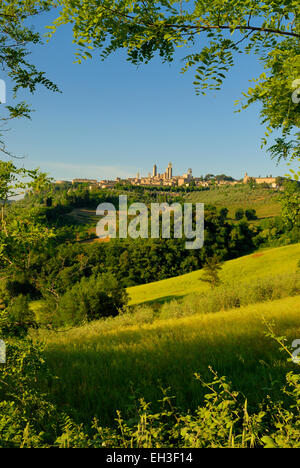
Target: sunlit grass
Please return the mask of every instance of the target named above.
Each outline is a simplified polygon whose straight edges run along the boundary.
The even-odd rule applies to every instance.
[[[92,323],[83,327],[62,333],[41,332],[39,337],[46,341],[46,355],[48,363],[59,379],[47,388],[55,398],[61,408],[70,412],[75,412],[80,419],[88,421],[92,416],[98,416],[104,424],[113,424],[116,409],[120,409],[129,416],[133,399],[142,396],[152,402],[160,398],[161,394],[160,386],[164,388],[171,386],[178,405],[183,408],[194,408],[200,401],[203,395],[203,389],[194,381],[193,372],[199,372],[209,379],[208,365],[223,375],[227,375],[237,389],[245,393],[249,399],[249,406],[254,406],[269,392],[275,396],[286,371],[293,366],[287,363],[286,357],[279,352],[277,344],[265,336],[265,327],[263,320],[276,322],[275,331],[280,335],[286,335],[289,343],[300,336],[300,297],[296,296],[262,304],[255,304],[237,309],[215,313],[197,315],[176,319],[156,320],[148,325],[142,320],[132,325],[120,324],[106,331],[102,321]]]
[[[248,282],[263,277],[286,273],[294,271],[300,258],[300,243],[287,246],[266,250],[226,262],[220,275],[222,281],[226,283],[232,283],[244,281]],[[199,270],[191,273],[153,283],[128,288],[128,292],[130,297],[130,304],[139,304],[144,302],[163,301],[184,296],[196,292],[203,292],[209,289],[209,286],[200,280],[203,271]]]
[[[227,207],[229,210],[229,217],[234,218],[235,212],[237,208],[243,208],[244,210],[250,208],[255,209],[258,218],[267,218],[280,215],[280,209],[279,195],[275,190],[259,187],[252,188],[245,184],[244,186],[226,186],[213,188],[208,191],[198,192],[192,192],[186,196],[187,201],[215,205],[219,207]]]

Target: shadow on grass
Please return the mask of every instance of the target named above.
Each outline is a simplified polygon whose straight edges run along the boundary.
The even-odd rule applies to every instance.
[[[175,404],[183,410],[194,409],[203,401],[203,397],[207,392],[194,378],[194,372],[200,373],[208,383],[212,378],[208,367],[210,366],[221,375],[226,375],[233,384],[234,389],[240,391],[247,396],[250,410],[255,409],[268,393],[275,399],[282,398],[279,390],[284,384],[286,372],[293,368],[293,364],[287,362],[287,358],[278,349],[278,345],[264,335],[264,330],[242,330],[239,326],[228,335],[228,330],[220,324],[220,328],[211,335],[207,329],[201,335],[196,335],[191,327],[181,322],[180,326],[160,328],[122,330],[116,334],[108,334],[92,338],[85,343],[81,341],[53,346],[46,353],[50,369],[60,378],[53,382],[48,390],[52,394],[60,409],[67,412],[80,422],[88,422],[95,416],[99,418],[102,425],[113,425],[116,415],[116,410],[120,409],[125,419],[133,416],[132,412],[140,397],[152,403],[151,407],[154,411],[158,408],[156,402],[163,397],[161,389],[171,387],[170,394],[176,396]]]
[[[159,298],[147,301],[141,302],[138,305],[144,305],[155,306],[155,305],[160,306],[164,304],[164,303],[168,303],[174,300],[182,300],[187,295],[171,295],[167,296],[159,297]],[[137,305],[138,304],[135,304],[131,306],[133,308],[137,306]]]

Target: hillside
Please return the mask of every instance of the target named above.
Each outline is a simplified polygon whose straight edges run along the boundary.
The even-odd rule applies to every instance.
[[[171,388],[170,395],[176,395],[176,404],[185,409],[194,409],[203,397],[205,391],[193,377],[194,372],[199,372],[206,381],[211,379],[209,366],[222,375],[226,375],[236,389],[244,393],[248,397],[249,408],[256,406],[265,396],[267,391],[274,398],[279,398],[278,390],[283,383],[285,375],[293,366],[278,348],[278,343],[266,336],[266,323],[272,323],[277,336],[286,336],[288,347],[300,334],[300,305],[299,286],[290,288],[288,293],[284,293],[281,286],[282,299],[269,301],[267,296],[261,302],[251,303],[250,297],[247,305],[239,304],[228,310],[214,308],[211,312],[196,305],[204,298],[189,293],[210,291],[206,284],[199,281],[202,271],[196,272],[178,277],[128,289],[133,304],[166,300],[186,296],[182,306],[177,302],[167,303],[160,309],[147,305],[138,306],[114,318],[102,319],[59,333],[44,330],[32,331],[33,338],[44,341],[46,346],[46,357],[52,371],[59,378],[49,385],[43,383],[43,390],[50,391],[61,409],[73,414],[80,421],[88,421],[96,415],[103,424],[113,425],[116,410],[121,410],[125,418],[130,416],[135,401],[141,397],[155,404],[162,396],[162,389]],[[295,274],[300,255],[300,244],[262,251],[225,263],[221,278],[240,290],[244,281],[247,294],[251,294],[250,284],[255,288],[255,280],[265,280],[275,275],[282,275],[282,281]],[[174,314],[174,308],[181,308],[182,316]],[[210,292],[210,297],[216,297],[216,293]],[[218,287],[218,295],[223,292]],[[272,385],[275,381],[281,385]]]
[[[226,207],[229,211],[229,217],[234,218],[235,211],[239,208],[247,209],[251,208],[256,210],[257,217],[260,219],[271,218],[279,215],[280,213],[279,193],[272,189],[268,188],[264,188],[257,186],[252,188],[248,185],[240,185],[238,186],[227,186],[212,188],[207,191],[189,193],[186,197],[186,201],[196,203],[212,204],[218,207]]]
[[[218,208],[225,207],[229,210],[229,218],[234,219],[236,209],[241,208],[245,210],[249,208],[256,210],[257,218],[256,223],[263,219],[279,216],[281,210],[278,191],[268,188],[256,187],[252,188],[247,185],[231,186],[227,186],[211,188],[207,190],[191,192],[184,195],[180,192],[162,194],[163,199],[159,200],[156,193],[144,188],[144,194],[132,192],[123,192],[133,200],[138,201],[142,201],[146,203],[158,201],[163,202],[165,196],[170,203],[173,201],[178,201],[178,196],[183,202],[202,203],[209,205],[216,205]],[[95,233],[96,224],[99,220],[95,213],[98,202],[95,199],[94,209],[86,207],[75,208],[69,213],[65,215],[67,221],[75,225],[87,226],[91,233]],[[121,195],[119,190],[110,190],[110,197]],[[101,197],[101,191],[98,191],[98,196]]]
[[[208,382],[212,378],[207,366],[211,366],[221,375],[226,375],[237,390],[244,392],[248,399],[249,409],[264,398],[267,390],[274,398],[278,397],[277,390],[284,381],[285,373],[292,368],[292,364],[287,363],[287,357],[278,350],[278,344],[265,336],[266,330],[263,319],[275,323],[275,332],[280,336],[287,336],[289,346],[295,338],[300,336],[300,324],[299,313],[300,295],[262,304],[255,304],[227,311],[166,320],[157,319],[152,323],[145,323],[145,316],[136,316],[134,325],[128,326],[124,317],[117,318],[114,328],[106,330],[105,321],[99,321],[62,333],[40,332],[38,337],[45,340],[47,361],[55,375],[60,378],[44,389],[50,391],[62,410],[70,412],[80,421],[87,421],[95,416],[99,417],[102,424],[113,424],[117,409],[121,410],[124,417],[128,418],[137,398],[144,397],[146,401],[155,402],[162,397],[162,390],[171,387],[169,395],[176,395],[176,404],[185,409],[192,409],[197,406],[206,392],[194,378],[194,372],[199,372]]]
[[[295,270],[300,257],[300,244],[294,244],[292,245],[260,251],[256,253],[225,262],[220,277],[223,282],[231,283],[245,281],[250,282],[258,278],[263,277],[287,273]],[[202,274],[200,270],[180,276],[144,285],[128,288],[131,305],[150,302],[162,302],[170,300],[174,298],[179,298],[195,292],[201,292],[209,289],[209,286],[199,280]]]

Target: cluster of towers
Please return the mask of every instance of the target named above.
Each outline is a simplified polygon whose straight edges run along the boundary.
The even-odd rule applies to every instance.
[[[157,170],[157,166],[155,163],[153,167],[152,178],[164,178],[170,180],[172,179],[173,175],[172,163],[170,162],[168,165],[168,166],[165,173],[161,175],[162,174],[158,174]]]
[[[173,166],[170,161],[164,173],[158,173],[158,169],[156,164],[153,165],[152,175],[149,171],[147,177],[141,177],[139,171],[135,179],[126,179],[134,184],[145,185],[166,185],[173,186],[178,185],[183,185],[190,182],[193,177],[192,173],[192,169],[188,169],[187,173],[181,176],[173,176]]]

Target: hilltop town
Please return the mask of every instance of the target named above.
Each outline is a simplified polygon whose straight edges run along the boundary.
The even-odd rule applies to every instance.
[[[158,169],[155,163],[152,170],[152,174],[149,172],[147,176],[141,176],[139,172],[136,175],[136,177],[121,179],[123,178],[118,177],[114,180],[103,180],[76,178],[71,181],[66,181],[62,180],[56,181],[56,185],[65,184],[73,185],[85,183],[91,188],[113,188],[118,184],[138,186],[150,186],[183,187],[188,187],[192,186],[197,187],[208,187],[212,185],[234,185],[242,183],[246,184],[251,182],[251,181],[257,184],[267,184],[273,188],[278,188],[278,179],[271,176],[261,177],[249,177],[246,171],[244,178],[240,180],[236,180],[229,176],[223,175],[215,176],[212,174],[207,174],[206,176],[194,177],[190,167],[184,175],[173,175],[173,164],[170,162],[164,173],[158,173]]]

